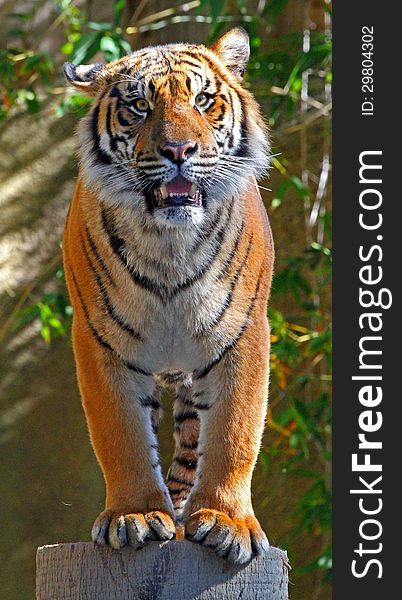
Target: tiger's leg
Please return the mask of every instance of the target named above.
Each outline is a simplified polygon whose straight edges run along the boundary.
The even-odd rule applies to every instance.
[[[176,515],[180,515],[186,500],[194,484],[196,473],[198,455],[199,421],[198,414],[193,404],[192,391],[191,386],[181,385],[178,389],[173,412],[175,423],[174,440],[175,438],[175,449],[172,464],[168,472],[167,479],[167,484],[172,500]]]
[[[235,563],[246,563],[252,556],[262,553],[268,548],[268,541],[255,516],[251,501],[251,478],[256,461],[263,429],[267,402],[269,343],[268,324],[264,315],[260,315],[259,325],[252,324],[246,329],[234,349],[228,351],[222,360],[205,375],[194,376],[195,393],[203,392],[202,401],[196,403],[201,423],[199,450],[198,478],[185,506],[183,515],[187,539],[214,549],[221,556]]]
[[[131,371],[122,361],[99,343],[78,305],[74,315],[73,336],[79,383],[93,447],[105,477],[106,487],[106,509],[97,517],[92,530],[92,539],[99,544],[108,543],[116,549],[128,544],[136,548],[142,547],[146,541],[157,539],[165,540],[174,538],[173,507],[161,473],[157,452],[155,429],[159,411],[159,401],[155,393],[155,384],[152,377]]]

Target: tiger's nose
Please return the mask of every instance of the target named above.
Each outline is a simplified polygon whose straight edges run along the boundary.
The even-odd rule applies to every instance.
[[[198,144],[188,141],[183,143],[177,143],[169,142],[162,146],[158,146],[158,150],[161,155],[167,158],[171,161],[178,164],[182,164],[184,161],[197,152],[198,148]]]

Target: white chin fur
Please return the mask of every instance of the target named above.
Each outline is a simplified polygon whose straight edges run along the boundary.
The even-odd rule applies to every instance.
[[[172,228],[197,227],[201,226],[205,218],[205,211],[204,207],[179,206],[175,207],[155,208],[151,215],[146,208],[145,200],[143,196],[137,192],[124,190],[124,181],[115,180],[112,185],[109,184],[108,179],[102,168],[95,165],[89,166],[84,164],[82,170],[85,184],[91,189],[96,191],[100,201],[111,206],[126,206],[136,215],[137,219],[145,223]],[[123,189],[119,189],[121,184]]]
[[[152,216],[156,224],[171,227],[199,227],[205,219],[205,211],[203,207],[179,206],[174,207],[158,208],[153,211]]]

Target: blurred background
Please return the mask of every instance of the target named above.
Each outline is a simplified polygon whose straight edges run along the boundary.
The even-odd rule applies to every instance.
[[[0,540],[0,599],[25,600],[34,598],[35,550],[39,545],[88,539],[92,522],[103,507],[104,491],[103,479],[91,449],[77,389],[70,339],[71,308],[66,294],[60,249],[64,220],[77,175],[74,134],[75,125],[88,108],[90,99],[65,88],[61,65],[67,60],[77,63],[109,61],[146,45],[183,41],[210,43],[232,26],[242,25],[250,34],[252,52],[246,82],[258,99],[271,129],[274,158],[269,178],[261,182],[261,192],[270,218],[276,245],[276,269],[269,311],[272,333],[270,405],[265,436],[253,483],[254,507],[271,543],[287,550],[292,564],[290,598],[294,600],[328,600],[331,596],[331,420],[330,397],[331,369],[331,154],[331,2],[324,0],[148,0],[104,2],[100,0],[0,1],[0,400],[0,499],[3,530]],[[170,413],[167,409],[161,433],[162,461],[166,468],[172,448]]]

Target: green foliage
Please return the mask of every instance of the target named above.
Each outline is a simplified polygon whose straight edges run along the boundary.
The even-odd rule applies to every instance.
[[[70,329],[72,313],[72,309],[66,297],[65,293],[60,292],[58,293],[48,293],[44,294],[40,301],[34,303],[28,306],[19,313],[16,325],[16,329],[20,329],[32,322],[38,320],[40,324],[40,333],[45,342],[49,343],[56,338],[66,336]]]
[[[56,67],[54,60],[48,53],[24,49],[29,43],[28,32],[34,14],[8,14],[10,21],[17,21],[21,23],[21,27],[11,29],[10,36],[21,41],[20,45],[12,45],[6,50],[0,49],[0,119],[5,118],[11,111],[27,109],[32,113],[39,113],[43,101],[48,97],[54,82]],[[62,23],[65,40],[60,49],[60,54],[64,60],[79,64],[90,62],[96,54],[101,53],[105,62],[114,61],[132,51],[129,42],[125,39],[120,25],[122,13],[125,5],[124,0],[118,0],[114,2],[113,16],[111,22],[88,22],[77,6],[71,0],[58,0],[55,7],[56,15],[55,23]],[[54,111],[56,117],[63,116],[69,109],[81,116],[85,113],[85,109],[90,102],[89,98],[82,100],[76,93],[72,98],[66,94]],[[60,60],[57,69],[61,75]]]
[[[67,112],[72,111],[78,116],[76,117],[81,117],[85,115],[88,107],[92,103],[92,98],[81,94],[77,93],[65,97],[58,105],[55,110],[55,116],[59,118],[60,117],[64,116]]]
[[[90,62],[97,53],[101,52],[105,62],[115,61],[131,51],[131,47],[127,40],[123,37],[120,25],[121,16],[125,1],[119,0],[114,3],[113,22],[96,22],[92,21],[86,22],[85,19],[76,8],[74,12],[74,21],[69,23],[70,27],[66,30],[67,36],[67,42],[60,48],[66,59],[78,65]]]
[[[38,80],[46,89],[50,84],[50,78],[54,70],[54,64],[52,59],[48,54],[43,52],[35,53],[31,51],[27,51],[20,47],[12,47],[6,50],[0,48],[0,119],[5,118],[12,108],[26,109],[31,113],[37,113],[40,106],[36,89]]]
[[[124,0],[116,0],[114,3],[113,18],[111,22],[96,22],[92,21],[86,22],[85,18],[75,6],[73,21],[67,21],[67,41],[62,47],[62,51],[68,60],[78,65],[88,63],[98,52],[102,52],[105,62],[114,61],[131,52],[131,46],[124,37],[120,25],[122,13],[125,5]],[[72,5],[64,0],[63,5]]]
[[[298,508],[293,514],[294,526],[291,534],[283,542],[291,552],[296,539],[305,532],[327,541],[319,555],[298,569],[297,574],[306,574],[314,570],[321,570],[326,580],[331,568],[331,549],[328,542],[331,530],[331,502],[330,479],[331,443],[331,414],[330,391],[332,355],[330,316],[324,297],[331,275],[331,248],[313,241],[302,256],[288,257],[274,278],[271,305],[275,306],[285,296],[292,295],[295,308],[291,317],[271,308],[269,312],[272,337],[271,362],[271,406],[268,417],[268,427],[275,432],[276,438],[262,453],[262,462],[265,472],[269,471],[272,457],[281,461],[282,469],[288,478],[296,481],[305,480],[304,491],[298,501]]]

